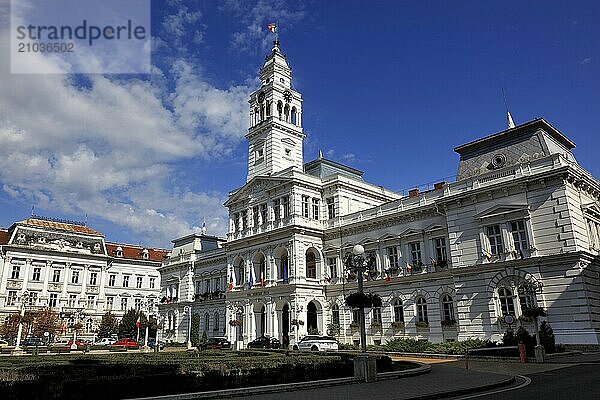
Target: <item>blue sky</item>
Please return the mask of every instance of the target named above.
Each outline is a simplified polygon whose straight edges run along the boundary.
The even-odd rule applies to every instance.
[[[37,214],[80,220],[87,214],[89,225],[103,232],[109,240],[168,247],[172,238],[198,228],[205,219],[210,233],[224,234],[227,224],[226,210],[221,206],[229,191],[246,182],[247,95],[256,88],[258,71],[273,40],[265,25],[279,21],[281,46],[294,72],[294,85],[304,96],[305,162],[315,158],[321,149],[329,158],[365,171],[369,181],[398,191],[442,179],[453,180],[459,158],[451,148],[506,127],[501,89],[505,87],[511,111],[517,124],[542,116],[577,143],[575,154],[581,166],[600,177],[599,140],[593,120],[600,110],[600,26],[600,3],[579,1],[574,3],[546,1],[461,2],[355,1],[171,1],[152,1],[153,75],[64,75],[17,76],[9,74],[6,57],[0,57],[0,227],[28,217],[33,204]],[[0,52],[6,52],[7,0],[0,0]]]

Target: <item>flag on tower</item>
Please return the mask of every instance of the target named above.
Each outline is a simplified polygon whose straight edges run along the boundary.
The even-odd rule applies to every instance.
[[[273,33],[277,33],[277,25],[276,23],[272,23],[267,26],[267,29]]]
[[[229,289],[230,291],[233,290],[233,274],[230,275],[229,284]]]

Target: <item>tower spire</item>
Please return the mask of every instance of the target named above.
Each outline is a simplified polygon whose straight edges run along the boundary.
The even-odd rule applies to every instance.
[[[507,116],[507,121],[508,129],[510,129],[515,128],[515,124],[511,114],[509,110],[507,102],[505,93],[504,88],[502,88],[502,92]]]

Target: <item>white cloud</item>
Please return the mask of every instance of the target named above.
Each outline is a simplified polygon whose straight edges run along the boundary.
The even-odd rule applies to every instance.
[[[226,195],[218,192],[202,193],[192,189],[184,182],[178,182],[178,167],[195,158],[207,162],[230,153],[243,137],[246,129],[246,101],[250,88],[244,85],[217,88],[204,80],[190,64],[182,60],[175,63],[174,85],[169,91],[160,72],[149,81],[90,75],[88,83],[82,85],[67,75],[10,75],[8,58],[1,58],[0,63],[0,183],[5,193],[21,202],[34,203],[39,207],[72,214],[87,214],[97,216],[129,229],[150,245],[168,245],[170,240],[199,227],[205,218],[210,234],[224,234],[227,224],[226,211],[222,205]],[[0,53],[8,54],[8,33],[3,27],[0,31]]]
[[[579,62],[580,65],[584,65],[590,63],[592,59],[593,58],[588,57],[583,59]]]

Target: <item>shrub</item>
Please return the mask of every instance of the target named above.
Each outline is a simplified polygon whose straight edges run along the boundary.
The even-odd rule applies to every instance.
[[[390,341],[383,346],[384,349],[388,351],[406,352],[413,353],[429,353],[452,354],[465,354],[467,350],[478,348],[494,346],[495,344],[491,342],[478,339],[472,339],[461,341],[438,343],[434,344],[426,340],[418,340],[410,338],[398,338]]]
[[[512,330],[508,330],[504,333],[503,337],[503,341],[502,341],[504,346],[516,346],[518,343],[517,339],[515,336],[514,332]]]
[[[197,312],[192,314],[191,329],[191,334],[190,339],[193,346],[198,346],[200,342],[199,326],[200,322],[200,316]]]
[[[555,337],[551,328],[547,321],[543,321],[540,326],[539,329],[540,344],[545,348],[546,352],[551,353],[556,352],[556,348]]]

